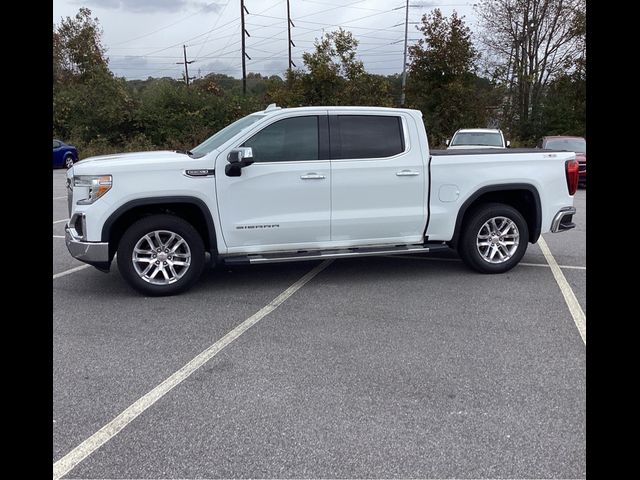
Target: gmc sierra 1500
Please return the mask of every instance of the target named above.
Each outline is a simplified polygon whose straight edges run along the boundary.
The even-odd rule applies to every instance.
[[[132,287],[148,295],[166,295],[183,291],[196,281],[206,264],[248,264],[371,255],[415,253],[454,248],[468,266],[483,273],[505,273],[520,261],[529,243],[535,243],[542,233],[572,229],[573,199],[579,177],[575,153],[533,149],[441,151],[430,151],[421,113],[417,110],[369,107],[307,107],[283,109],[273,106],[235,121],[189,152],[161,151],[92,157],[75,164],[67,173],[69,221],[66,227],[66,244],[72,256],[107,272],[116,253],[119,271]]]

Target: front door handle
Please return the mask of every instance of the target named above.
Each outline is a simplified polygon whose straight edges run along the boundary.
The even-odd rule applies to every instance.
[[[416,176],[420,174],[418,171],[406,170],[401,170],[403,171],[396,172],[396,176]]]
[[[326,178],[325,175],[318,174],[314,173],[308,173],[310,174],[302,175],[300,178],[304,180],[309,180],[324,179]]]

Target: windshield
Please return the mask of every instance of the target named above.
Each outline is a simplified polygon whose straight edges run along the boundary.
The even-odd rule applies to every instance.
[[[264,115],[251,114],[236,121],[219,131],[199,145],[191,150],[191,153],[196,156],[202,156],[209,153],[220,146],[245,129],[264,117]]]
[[[455,135],[451,143],[451,146],[471,145],[478,146],[488,146],[503,147],[502,136],[500,133],[481,132],[460,132]]]
[[[549,149],[564,150],[576,152],[585,153],[586,151],[586,140],[581,138],[559,138],[557,139],[550,139],[546,141],[545,148]]]

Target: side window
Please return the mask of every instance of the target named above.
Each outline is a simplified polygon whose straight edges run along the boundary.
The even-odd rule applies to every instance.
[[[284,119],[271,124],[246,141],[243,146],[252,148],[255,162],[277,162],[311,160],[318,160],[319,156],[318,116],[304,116]]]
[[[59,141],[53,140],[53,147],[54,149],[60,147],[61,145],[61,143]]]
[[[338,122],[340,143],[337,158],[342,159],[377,158],[389,157],[404,152],[404,139],[401,119],[397,116],[349,115],[338,115]]]

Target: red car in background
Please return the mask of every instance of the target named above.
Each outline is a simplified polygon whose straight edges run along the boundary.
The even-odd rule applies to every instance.
[[[538,147],[545,149],[562,150],[572,151],[576,153],[576,159],[579,163],[579,185],[586,187],[586,141],[583,137],[571,136],[546,136],[541,139],[538,145]]]

